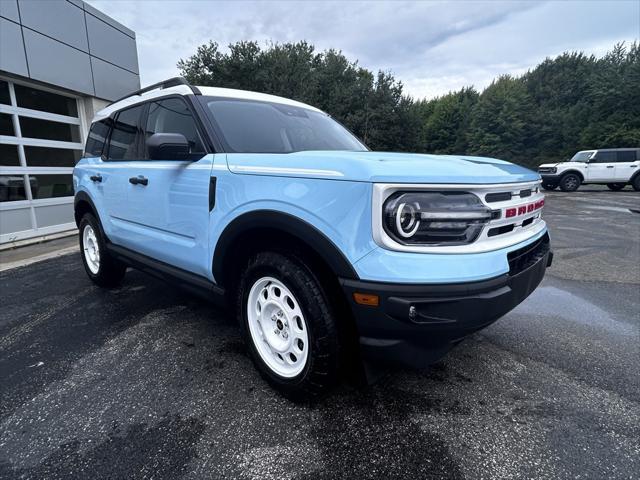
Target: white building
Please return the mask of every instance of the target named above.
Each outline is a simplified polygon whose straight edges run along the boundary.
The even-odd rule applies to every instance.
[[[135,33],[81,0],[0,0],[0,244],[53,234],[74,229],[72,173],[73,167],[82,154],[89,123],[95,112],[113,100],[140,87]]]

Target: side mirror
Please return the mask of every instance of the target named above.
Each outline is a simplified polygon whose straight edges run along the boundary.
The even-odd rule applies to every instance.
[[[152,135],[147,139],[146,144],[150,159],[155,160],[184,160],[188,158],[190,149],[189,144],[184,135],[176,133],[157,133]]]

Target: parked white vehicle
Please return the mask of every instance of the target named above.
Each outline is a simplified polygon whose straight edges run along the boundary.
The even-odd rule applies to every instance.
[[[552,164],[543,164],[538,167],[538,172],[542,178],[542,187],[548,190],[552,190],[558,187],[563,191],[569,192],[577,190],[581,184],[606,184],[609,189],[616,191],[621,190],[630,183],[636,191],[640,191],[640,148],[622,148],[620,149],[603,149],[579,151],[568,161]]]

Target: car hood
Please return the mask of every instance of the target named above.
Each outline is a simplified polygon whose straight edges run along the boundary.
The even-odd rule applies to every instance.
[[[483,157],[379,152],[320,151],[284,154],[255,154],[233,153],[227,154],[228,168],[234,173],[301,177],[324,178],[339,180],[394,183],[458,183],[481,184],[533,181],[540,179],[538,174],[526,168],[501,160]]]
[[[538,168],[543,167],[556,167],[560,166],[567,167],[581,167],[586,165],[586,163],[585,162],[581,162],[563,161],[565,162],[560,162],[544,164],[540,164]]]

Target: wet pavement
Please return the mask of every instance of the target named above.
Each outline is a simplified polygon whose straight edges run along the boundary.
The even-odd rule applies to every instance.
[[[574,194],[550,192],[544,214],[550,226],[555,260],[540,288],[524,303],[495,324],[463,342],[441,362],[424,371],[397,370],[383,375],[375,385],[365,388],[345,384],[316,406],[295,405],[281,398],[262,381],[246,357],[233,320],[223,311],[138,272],[130,271],[121,289],[106,292],[92,285],[85,276],[77,253],[0,273],[0,478],[275,478],[639,478],[640,466],[640,214],[629,211],[640,208],[640,193],[584,187]]]

